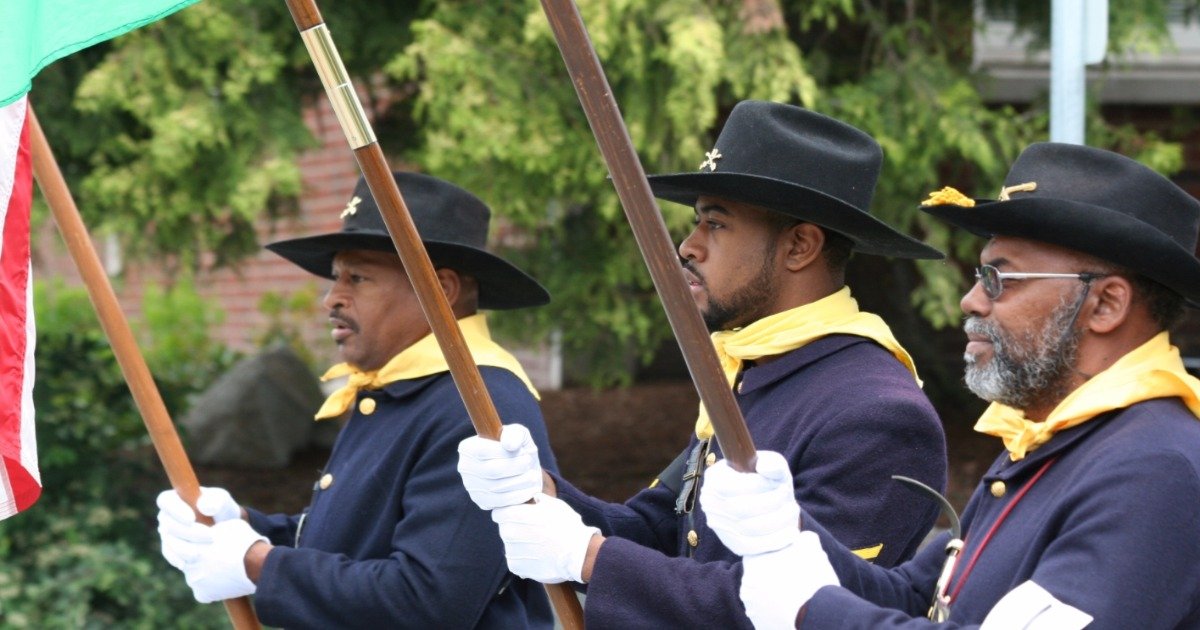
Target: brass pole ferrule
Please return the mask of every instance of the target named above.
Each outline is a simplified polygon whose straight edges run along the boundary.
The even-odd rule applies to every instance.
[[[353,86],[327,26],[323,23],[300,32],[301,38],[307,48],[330,100],[333,110],[352,149],[357,149],[376,142],[376,137],[356,92]]]

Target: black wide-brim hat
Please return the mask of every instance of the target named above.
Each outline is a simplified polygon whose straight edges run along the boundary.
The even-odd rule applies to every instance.
[[[1200,306],[1200,260],[1196,256],[1197,240],[1200,233],[1200,202],[1163,176],[1130,158],[1102,149],[1063,143],[1034,143],[1018,156],[1005,180],[1000,200],[976,200],[974,207],[946,204],[921,207],[927,213],[984,237],[1011,236],[1058,245],[1119,265],[1165,286],[1183,296],[1193,307]]]
[[[481,200],[458,186],[437,178],[417,173],[395,172],[393,176],[401,192],[422,241],[435,267],[446,267],[475,278],[479,284],[478,306],[482,309],[501,310],[543,305],[549,302],[549,294],[538,282],[514,265],[485,250],[490,214],[490,210]],[[342,229],[337,232],[274,242],[265,247],[315,275],[332,280],[332,261],[338,252],[350,250],[396,251],[378,207],[364,178],[360,177],[350,201],[342,212]]]
[[[697,172],[654,175],[647,177],[655,196],[692,207],[699,196],[713,196],[754,205],[821,226],[852,240],[855,252],[901,258],[943,259],[943,253],[888,226],[868,213],[883,161],[882,150],[872,137],[850,125],[800,107],[765,101],[742,101],[734,107],[715,144]]]

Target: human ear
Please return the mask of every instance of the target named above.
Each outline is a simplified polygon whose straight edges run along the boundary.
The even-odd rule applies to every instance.
[[[1093,281],[1091,293],[1096,302],[1087,317],[1086,327],[1096,333],[1103,334],[1111,332],[1117,328],[1129,318],[1133,304],[1133,295],[1134,291],[1130,281],[1122,276],[1112,275]]]
[[[462,287],[462,280],[459,274],[451,268],[438,268],[435,272],[439,283],[446,297],[448,304],[453,305],[457,303]]]
[[[825,231],[813,223],[801,222],[789,228],[784,231],[785,265],[789,271],[798,271],[811,265],[820,255],[825,243]]]

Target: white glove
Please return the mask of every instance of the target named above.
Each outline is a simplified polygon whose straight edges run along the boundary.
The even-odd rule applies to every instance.
[[[460,442],[458,450],[460,456],[457,469],[471,498],[480,508],[487,510],[526,503],[543,489],[542,469],[538,456],[538,450],[527,428],[519,424],[503,425],[499,441],[473,436]]]
[[[267,538],[257,533],[246,521],[235,519],[221,522],[207,529],[210,535],[209,544],[196,544],[194,548],[200,551],[182,567],[187,584],[191,587],[195,598],[200,603],[207,603],[254,594],[257,586],[246,575],[244,558],[251,546],[260,541],[267,542]]]
[[[199,496],[196,503],[197,510],[203,514],[212,518],[215,523],[241,518],[241,507],[232,497],[229,492],[222,488],[201,487]]]
[[[200,493],[196,503],[197,510],[202,514],[211,517],[216,523],[241,517],[241,507],[234,500],[228,491],[222,488],[208,487],[200,487]],[[158,495],[156,502],[161,511],[170,509],[173,513],[183,515],[186,509],[187,521],[194,520],[191,509],[174,490],[166,490]]]
[[[207,532],[208,526],[196,522],[195,513],[173,489],[162,491],[156,498],[156,503],[159,508],[158,519],[162,554],[171,565],[182,571],[184,563],[191,561],[198,552],[195,548],[195,544],[207,544],[211,537]],[[197,503],[197,509],[217,522],[240,518],[241,508],[225,489],[201,487]]]
[[[793,630],[799,610],[821,587],[840,584],[815,532],[799,532],[794,543],[776,551],[743,557],[743,575],[739,591],[747,615],[757,630]]]
[[[757,455],[756,473],[741,473],[733,470],[724,459],[706,470],[700,497],[700,503],[709,527],[714,530],[723,544],[733,552],[743,556],[760,554],[780,549],[795,543],[800,532],[799,527],[800,509],[795,500],[793,477],[786,461],[778,452],[759,451]]]
[[[194,562],[211,542],[210,527],[195,521],[193,510],[181,501],[177,503],[160,501],[160,510],[158,514],[158,529],[161,545],[161,552],[167,562],[182,571],[188,563]],[[169,491],[165,494],[176,496],[174,491]]]
[[[589,544],[593,536],[600,533],[599,529],[584,525],[580,516],[562,500],[538,493],[535,503],[513,505],[492,510],[492,520],[499,524],[499,532],[505,546],[505,553],[510,571],[521,577],[545,583],[558,583],[568,581],[583,582],[581,575]]]

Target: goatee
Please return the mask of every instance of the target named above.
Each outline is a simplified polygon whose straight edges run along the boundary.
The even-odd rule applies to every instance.
[[[1047,316],[1041,329],[1028,331],[1019,336],[1011,335],[995,322],[976,317],[967,318],[964,327],[965,332],[986,337],[992,347],[992,357],[980,363],[973,354],[964,354],[966,386],[981,399],[1023,410],[1042,402],[1060,400],[1069,391],[1071,377],[1075,368],[1082,331],[1073,327],[1078,309],[1065,300]]]

